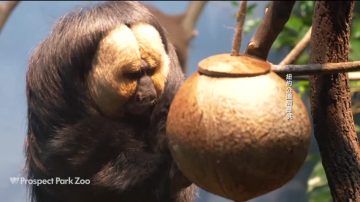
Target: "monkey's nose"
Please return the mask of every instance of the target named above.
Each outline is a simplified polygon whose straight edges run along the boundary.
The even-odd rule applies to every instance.
[[[135,101],[141,103],[148,103],[153,102],[156,98],[156,96],[155,95],[142,92],[137,92],[139,93],[136,93],[135,97]]]

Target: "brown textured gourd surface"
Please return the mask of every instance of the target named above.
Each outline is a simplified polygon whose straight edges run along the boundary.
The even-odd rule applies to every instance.
[[[292,109],[293,119],[289,121],[286,112],[288,86],[284,80],[274,73],[265,70],[269,67],[264,67],[263,75],[235,77],[209,76],[196,72],[188,79],[179,90],[170,108],[167,126],[167,132],[170,142],[170,150],[180,169],[188,178],[203,189],[236,201],[245,201],[280,187],[291,179],[296,173],[304,162],[308,150],[310,139],[310,122],[306,109],[298,95],[292,90],[293,105]],[[261,72],[261,68],[254,70]],[[219,67],[223,64],[218,62]]]

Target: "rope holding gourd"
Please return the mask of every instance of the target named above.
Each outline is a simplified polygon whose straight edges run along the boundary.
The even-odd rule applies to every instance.
[[[240,6],[240,8],[236,18],[237,20],[237,24],[235,30],[232,49],[231,55],[234,56],[238,56],[240,52],[241,43],[242,39],[244,22],[245,22],[247,7],[247,1],[245,0],[246,1],[241,1]]]
[[[240,54],[241,34],[245,16],[240,14],[237,18],[237,26],[235,33],[232,53],[219,54],[208,57],[199,62],[198,70],[191,75],[178,90],[170,106],[167,121],[166,131],[169,141],[169,148],[173,157],[179,168],[186,177],[200,187],[208,191],[235,201],[245,201],[278,188],[293,178],[302,165],[307,155],[310,141],[310,120],[306,109],[300,97],[294,92],[290,91],[286,82],[271,70],[271,63],[245,54]],[[240,13],[246,12],[246,3],[241,2]],[[292,118],[286,116],[291,112]],[[290,98],[291,105],[287,105]],[[288,96],[288,92],[293,93]]]

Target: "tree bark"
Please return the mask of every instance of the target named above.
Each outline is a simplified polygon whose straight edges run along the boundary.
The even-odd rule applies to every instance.
[[[283,29],[290,16],[293,7],[296,1],[292,0],[290,1],[272,1],[271,5],[266,12],[259,27],[250,41],[247,48],[245,52],[246,54],[254,56],[264,60],[266,60],[271,47],[278,35]]]
[[[6,2],[2,2],[0,5],[0,33],[5,24],[8,19],[8,18],[17,5],[18,5],[19,1],[10,1]]]
[[[310,80],[311,86],[311,98],[314,132],[322,158],[322,162],[324,167],[333,199],[340,202],[351,201],[355,201],[360,202],[360,145],[356,134],[351,107],[351,101],[348,75],[344,73],[330,74],[311,76]],[[343,62],[348,60],[350,31],[351,25],[352,13],[354,6],[354,1],[317,1],[315,5],[315,14],[313,18],[313,29],[311,39],[311,63]]]

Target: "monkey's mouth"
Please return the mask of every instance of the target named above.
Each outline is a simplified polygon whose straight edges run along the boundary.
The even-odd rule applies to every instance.
[[[155,99],[149,101],[135,102],[131,102],[127,107],[128,112],[135,115],[138,115],[151,112],[154,107],[156,104],[157,100]]]

